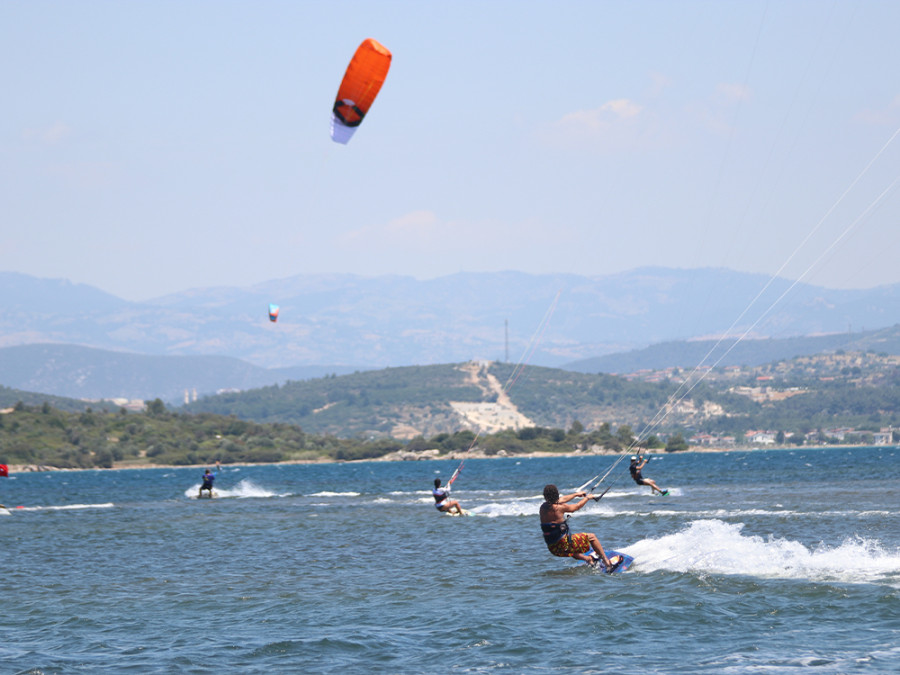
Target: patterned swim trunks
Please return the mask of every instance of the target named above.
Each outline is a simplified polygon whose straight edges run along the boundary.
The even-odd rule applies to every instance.
[[[579,553],[586,553],[591,547],[588,533],[575,533],[571,534],[571,546],[569,537],[565,536],[553,544],[548,545],[548,550],[554,555],[560,557],[569,557]]]

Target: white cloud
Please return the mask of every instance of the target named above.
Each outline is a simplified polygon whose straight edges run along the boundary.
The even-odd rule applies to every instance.
[[[619,99],[610,101],[601,106],[600,111],[604,113],[611,112],[620,119],[635,118],[643,109],[641,105],[633,101],[626,99]]]
[[[545,141],[553,145],[570,146],[588,143],[601,146],[609,150],[622,149],[631,146],[640,133],[638,126],[644,110],[642,105],[630,99],[617,99],[606,102],[597,108],[587,110],[579,110],[567,114],[549,126],[542,135]]]
[[[638,116],[642,109],[642,105],[627,99],[616,99],[608,102],[593,110],[580,110],[563,116],[557,123],[557,127],[568,128],[578,133],[590,133],[604,132],[612,127],[617,121],[633,119]]]

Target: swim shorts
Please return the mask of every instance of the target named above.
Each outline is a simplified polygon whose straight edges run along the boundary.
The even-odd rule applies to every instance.
[[[560,557],[570,557],[575,554],[586,553],[591,547],[588,533],[575,533],[571,534],[571,538],[567,536],[564,536],[556,542],[548,545],[548,550],[554,555]]]

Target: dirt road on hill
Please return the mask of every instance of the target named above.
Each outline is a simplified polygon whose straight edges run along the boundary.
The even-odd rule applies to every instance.
[[[517,429],[534,426],[534,422],[521,413],[511,401],[498,379],[487,371],[487,362],[469,362],[459,368],[466,374],[469,382],[483,391],[486,397],[495,397],[495,402],[450,402],[451,407],[476,431],[492,433],[510,428]]]

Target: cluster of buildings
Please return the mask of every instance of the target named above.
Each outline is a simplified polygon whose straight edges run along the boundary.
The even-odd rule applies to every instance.
[[[872,435],[872,444],[878,446],[885,446],[893,444],[894,431],[892,427],[885,427],[876,432],[855,429],[848,427],[837,427],[809,432],[804,437],[804,445],[820,445],[827,439],[840,442],[859,443],[864,436]],[[717,448],[726,448],[735,447],[737,440],[735,436],[704,433],[697,433],[687,439],[688,443],[693,446]],[[743,437],[743,444],[757,446],[774,446],[784,442],[783,433],[771,430],[748,430]],[[783,436],[780,441],[779,435]]]

